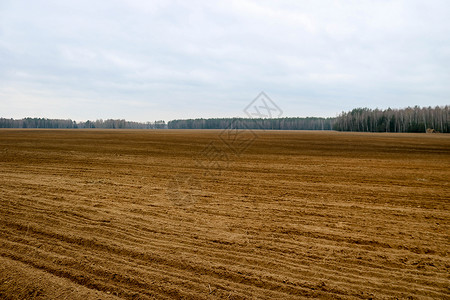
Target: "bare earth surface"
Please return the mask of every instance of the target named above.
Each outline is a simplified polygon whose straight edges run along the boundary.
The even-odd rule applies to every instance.
[[[253,298],[282,299],[312,297],[340,299],[357,298],[450,298],[450,135],[434,134],[376,134],[321,132],[248,132],[234,136],[232,132],[204,131],[58,130],[0,130],[0,299],[180,299],[249,299]]]

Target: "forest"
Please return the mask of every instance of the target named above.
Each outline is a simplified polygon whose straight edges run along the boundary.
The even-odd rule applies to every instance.
[[[335,118],[325,118],[310,117],[306,118],[274,118],[270,119],[252,118],[224,118],[202,119],[172,120],[168,122],[168,129],[226,129],[230,128],[237,129],[252,129],[275,130],[332,130]]]
[[[14,119],[0,118],[0,128],[81,128],[124,129],[248,129],[275,130],[326,130],[372,132],[423,132],[432,131],[444,133],[450,133],[450,113],[449,106],[423,107],[416,106],[399,109],[383,109],[357,108],[347,112],[343,112],[335,118],[308,117],[304,118],[294,117],[265,119],[259,118],[220,118],[198,119],[186,119],[172,120],[167,123],[163,121],[147,122],[135,122],[122,119],[113,119],[77,122],[69,119],[57,119],[35,118]]]
[[[146,123],[127,121],[123,119],[110,119],[104,120],[100,119],[95,121],[76,122],[69,119],[57,119],[35,118],[13,119],[0,118],[0,128],[51,128],[72,129],[81,128],[79,129],[88,128],[115,129],[163,129],[167,128],[165,121],[146,122]]]
[[[336,119],[334,123],[333,129],[339,131],[379,132],[425,132],[429,129],[439,132],[446,133],[450,133],[450,115],[449,106],[423,107],[416,106],[402,109],[393,109],[389,108],[385,110],[364,108],[358,108],[351,111],[341,113]]]
[[[168,122],[168,128],[173,129],[224,129],[228,128],[243,129],[286,130],[325,130],[348,131],[371,132],[412,132],[412,133],[432,131],[446,133],[450,133],[450,117],[449,106],[423,107],[416,106],[399,109],[393,109],[389,108],[384,110],[379,109],[357,108],[349,112],[343,112],[335,118],[319,118],[315,117],[301,118],[252,119],[246,118],[226,118],[204,119],[173,120]]]

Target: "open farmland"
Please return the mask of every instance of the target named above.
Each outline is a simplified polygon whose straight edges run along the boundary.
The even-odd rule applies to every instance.
[[[367,134],[357,133],[264,131],[240,133],[237,139],[223,131],[165,130],[156,131],[108,130],[0,130],[0,298],[9,299],[150,299],[154,298],[231,299],[267,298],[280,299],[310,297],[333,298],[450,298],[450,136],[441,134]]]

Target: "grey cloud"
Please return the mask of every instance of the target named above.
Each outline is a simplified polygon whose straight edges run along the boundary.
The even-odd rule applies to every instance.
[[[236,116],[262,89],[272,96],[288,115],[315,115],[332,116],[342,110],[360,106],[374,107],[448,104],[450,59],[450,23],[448,19],[450,4],[445,1],[209,1],[180,2],[175,1],[81,1],[5,1],[0,8],[0,108],[5,117],[37,114],[36,107],[48,106],[48,113],[41,116],[71,116],[81,119],[100,117],[121,117],[133,120],[150,120],[161,118]]]

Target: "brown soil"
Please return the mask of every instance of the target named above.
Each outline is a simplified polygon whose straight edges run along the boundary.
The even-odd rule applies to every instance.
[[[278,299],[313,297],[328,298],[450,298],[450,238],[450,136],[441,134],[372,134],[325,132],[242,132],[162,130],[158,131],[104,130],[0,130],[0,298],[9,299],[128,299],[175,298],[208,299],[212,298],[241,299],[257,298]]]

